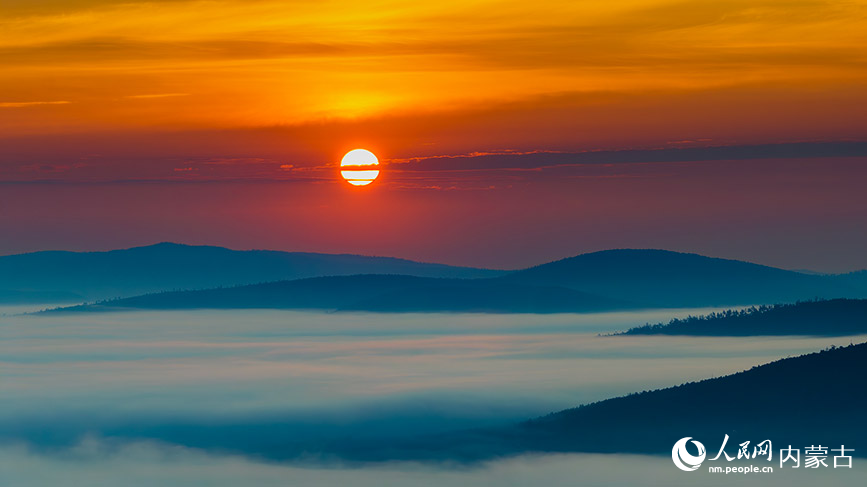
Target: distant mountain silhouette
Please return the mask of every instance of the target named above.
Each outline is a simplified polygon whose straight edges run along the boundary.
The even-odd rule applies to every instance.
[[[39,300],[41,294],[48,303],[93,300],[130,296],[159,291],[181,289],[199,289],[321,276],[375,273],[457,278],[489,277],[499,275],[498,271],[421,263],[395,258],[257,250],[239,251],[218,247],[161,243],[156,245],[104,252],[80,252],[48,251],[0,257],[0,290],[0,300],[10,302]]]
[[[750,263],[661,250],[620,249],[584,254],[504,275],[498,279],[506,282],[567,287],[579,291],[617,298],[649,307],[685,307],[765,304],[820,298],[855,297],[867,297],[867,287],[862,287],[857,279],[839,276],[811,275]]]
[[[254,307],[367,310],[372,311],[450,311],[481,310],[549,312],[649,308],[752,305],[822,298],[867,298],[867,280],[860,272],[842,275],[811,275],[749,263],[660,250],[614,250],[585,254],[523,270],[510,272],[425,264],[389,258],[259,251],[236,251],[215,247],[195,247],[172,244],[159,245],[118,251],[94,253],[51,252],[0,257],[0,287],[22,291],[75,293],[90,301],[170,290],[213,288],[320,276],[326,281],[308,280],[292,283],[276,283],[248,289],[241,287],[197,294],[166,294],[114,303],[110,306],[182,309],[199,307],[242,308]],[[402,276],[454,279],[450,281],[406,281]],[[332,278],[350,275],[379,275],[349,281]],[[335,296],[349,282],[352,296]],[[462,281],[465,277],[478,281],[471,284]]]
[[[867,292],[867,269],[834,276],[836,279],[845,284],[863,292]]]
[[[669,455],[675,442],[688,435],[706,445],[709,459],[716,455],[727,433],[730,437],[726,450],[729,455],[736,455],[739,442],[750,441],[751,446],[767,439],[772,441],[777,466],[779,449],[790,445],[802,449],[813,444],[833,448],[855,448],[854,456],[867,456],[867,448],[862,446],[867,434],[867,390],[853,375],[867,369],[867,344],[859,344],[777,361],[728,376],[610,399],[559,412],[513,426],[448,433],[380,444],[348,441],[334,443],[332,454],[345,459],[365,461],[404,460],[431,460],[474,461],[529,452],[635,453]],[[726,465],[723,458],[708,465]]]
[[[61,309],[60,311],[104,311],[128,308],[145,309],[248,308],[351,310],[387,312],[414,311],[528,312],[533,313],[596,311],[629,308],[629,303],[579,292],[561,287],[535,286],[507,283],[489,279],[444,279],[397,275],[357,275],[313,278],[207,290],[156,293]]]
[[[697,317],[692,316],[682,319],[673,319],[665,324],[646,325],[630,329],[622,334],[633,335],[649,335],[654,334],[677,335],[714,336],[802,335],[820,335],[825,336],[867,334],[867,300],[836,299],[832,300],[800,302],[793,304],[754,307],[743,310],[730,310]]]

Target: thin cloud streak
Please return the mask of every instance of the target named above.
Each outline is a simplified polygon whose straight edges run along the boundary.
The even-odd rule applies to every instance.
[[[189,93],[165,93],[163,94],[153,94],[131,95],[127,96],[124,98],[135,99],[144,99],[163,98],[178,97],[189,96]]]
[[[479,152],[462,155],[451,155],[414,158],[397,161],[386,161],[392,170],[409,171],[467,171],[490,170],[535,170],[561,166],[652,163],[692,162],[738,160],[867,157],[867,142],[853,141],[834,142],[810,142],[754,145],[650,149],[640,150],[589,151],[581,152],[538,151],[520,152]]]
[[[0,108],[16,108],[36,106],[47,105],[63,105],[70,104],[73,102],[64,100],[57,101],[41,101],[19,102],[0,102]]]

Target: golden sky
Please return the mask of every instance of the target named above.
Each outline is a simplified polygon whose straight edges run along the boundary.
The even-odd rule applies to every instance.
[[[730,102],[748,108],[753,100],[773,96],[781,104],[807,102],[837,92],[844,101],[819,101],[828,118],[844,116],[865,100],[867,68],[867,1],[758,0],[686,1],[642,0],[496,1],[296,0],[210,1],[4,0],[0,5],[0,126],[3,136],[148,128],[197,129],[308,125],[382,117],[436,117],[449,112],[513,107],[532,112],[535,106],[550,111],[551,100],[578,99],[577,108],[598,112],[599,105],[640,103],[644,99],[730,90],[738,94]]]

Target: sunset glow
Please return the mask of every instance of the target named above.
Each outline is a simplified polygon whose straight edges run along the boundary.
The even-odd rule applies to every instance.
[[[88,250],[141,244],[159,239],[257,247],[397,255],[431,261],[507,267],[611,247],[667,247],[785,266],[815,258],[821,270],[849,269],[852,257],[865,264],[866,233],[852,222],[867,219],[863,182],[867,174],[867,1],[552,0],[540,5],[512,0],[410,2],[405,0],[288,2],[280,0],[175,0],[169,1],[41,0],[0,2],[0,221],[4,229],[0,253],[64,247]],[[377,168],[339,165],[346,151],[363,146],[379,155]],[[824,251],[781,245],[796,237],[821,240]],[[345,205],[355,213],[376,214],[376,225],[349,217]],[[676,235],[687,221],[691,227],[688,245]],[[811,220],[826,231],[811,232]]]
[[[449,487],[593,485],[599,487],[682,485],[718,485],[719,473],[748,473],[746,487],[818,484],[822,487],[866,486],[865,451],[867,398],[856,388],[867,365],[867,24],[867,0],[374,0],[0,0],[0,470],[4,486],[257,486]]]
[[[614,110],[658,97],[678,98],[700,90],[752,113],[751,99],[768,97],[768,103],[802,100],[810,105],[810,117],[826,115],[811,103],[821,87],[863,98],[865,71],[860,54],[867,40],[865,2],[696,1],[634,0],[619,2],[549,1],[543,9],[532,3],[497,0],[424,3],[384,0],[375,6],[342,0],[315,2],[196,0],[164,2],[80,0],[73,2],[4,2],[0,9],[3,26],[0,43],[4,64],[0,80],[0,129],[5,135],[115,129],[123,127],[175,128],[221,128],[303,124],[411,115],[428,117],[468,110],[517,110],[529,108],[544,120],[581,118],[579,106],[610,105]],[[659,114],[660,131],[673,126],[686,114],[684,106]],[[559,114],[543,114],[552,97],[564,97],[574,106]],[[715,115],[709,112],[698,120],[709,122]]]

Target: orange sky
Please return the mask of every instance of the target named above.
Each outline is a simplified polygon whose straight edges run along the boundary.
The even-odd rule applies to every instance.
[[[251,247],[375,253],[458,263],[510,267],[607,247],[662,246],[792,266],[843,269],[867,265],[858,249],[867,244],[867,231],[854,223],[867,217],[867,204],[857,183],[867,177],[867,144],[845,145],[867,140],[867,1],[769,0],[474,1],[222,0],[2,0],[0,6],[0,224],[0,253],[47,248],[100,248],[172,240]],[[344,153],[360,146],[375,152],[384,172],[353,207],[376,211],[382,234],[348,225],[333,204],[343,188],[337,167]],[[260,182],[286,182],[268,195],[284,194],[312,234],[277,232],[270,223],[240,231],[238,225],[290,217],[259,207]],[[749,221],[749,238],[735,232],[692,234],[678,226],[703,216],[727,222]],[[780,253],[780,246],[812,225],[823,227],[821,244]],[[416,237],[399,233],[418,212],[441,224],[436,232]],[[523,224],[538,229],[498,254],[487,249]],[[430,193],[463,189],[459,208]],[[233,183],[228,197],[216,186],[191,189],[198,182]],[[161,209],[148,208],[150,190],[166,198]],[[674,150],[698,148],[692,167]],[[643,210],[648,198],[657,198],[652,226]],[[510,201],[510,213],[500,212],[490,201]],[[129,202],[124,183],[140,184]],[[761,146],[728,153],[715,147]],[[753,215],[780,222],[781,227],[766,226]],[[60,201],[53,194],[77,195]]]
[[[569,98],[579,113],[582,106],[617,105],[651,97],[723,90],[746,111],[754,99],[768,96],[795,105],[829,89],[863,100],[867,68],[867,1],[743,1],[579,0],[538,2],[445,0],[437,2],[379,1],[205,1],[7,0],[0,4],[0,130],[4,135],[144,128],[227,128],[324,123],[338,119],[361,119],[514,107],[515,103],[544,106],[550,97]],[[677,114],[660,113],[663,123]]]

